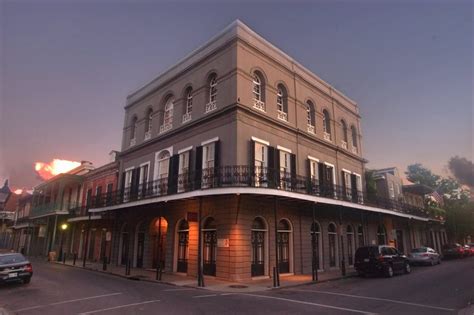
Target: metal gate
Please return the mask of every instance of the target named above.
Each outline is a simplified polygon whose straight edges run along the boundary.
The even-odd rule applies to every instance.
[[[217,237],[216,230],[209,230],[203,232],[204,243],[203,250],[203,274],[207,275],[216,276],[216,259]]]
[[[290,270],[289,265],[289,259],[290,255],[289,248],[289,237],[290,233],[288,232],[278,232],[278,244],[279,272],[282,273],[289,273]]]
[[[264,254],[265,231],[252,231],[251,235],[252,251],[252,256],[251,275],[252,277],[264,275],[265,272],[264,267]]]
[[[178,234],[178,249],[177,268],[177,272],[187,273],[187,252],[188,248],[189,232],[187,231],[179,231]]]

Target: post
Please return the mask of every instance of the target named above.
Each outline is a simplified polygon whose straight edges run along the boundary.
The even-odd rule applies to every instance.
[[[83,268],[85,268],[86,262],[86,258],[87,250],[89,243],[90,226],[91,214],[90,212],[89,212],[86,236],[85,244],[84,242],[83,247]],[[88,212],[88,209],[87,210]]]
[[[57,226],[57,221],[58,215],[56,214],[55,216],[53,232],[52,239],[50,241],[48,251],[48,256],[50,251],[51,252],[55,242]]]
[[[199,197],[198,221],[198,287],[203,287],[205,286],[204,281],[203,274],[202,247],[202,197]]]
[[[161,280],[161,212],[160,214],[158,228],[158,233],[157,240],[158,244],[157,257],[156,276],[156,280],[162,281]]]
[[[316,241],[316,224],[315,213],[316,203],[313,203],[312,208],[312,226],[311,230],[312,236],[312,279],[314,282],[318,281],[318,267],[319,251],[319,247]]]
[[[74,252],[73,257],[73,264],[75,267],[76,264],[77,254],[78,253]]]
[[[275,274],[274,287],[279,287],[280,285],[279,272],[279,264],[278,245],[278,230],[277,211],[277,198],[275,195],[274,202],[274,220],[275,244],[275,260],[276,270]]]
[[[103,268],[102,266],[103,271],[106,271],[107,269],[107,258],[104,254],[103,259]]]
[[[344,230],[342,224],[342,211],[340,206],[339,209],[339,223],[340,233],[341,255],[341,272],[343,277],[346,276],[345,260],[344,247],[344,238],[343,234]]]
[[[57,260],[60,261],[62,260],[63,256],[63,242],[64,232],[65,231],[61,230],[60,235],[60,245],[59,252]]]

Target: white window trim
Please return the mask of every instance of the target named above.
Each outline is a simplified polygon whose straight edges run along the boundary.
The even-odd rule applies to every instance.
[[[342,168],[342,171],[349,174],[350,174],[354,173],[346,169]]]
[[[142,175],[141,172],[141,168],[146,165],[148,165],[147,174],[147,181],[150,181],[149,172],[150,174],[150,165],[151,165],[150,161],[142,163],[139,165],[140,169],[140,175],[139,173],[140,177]],[[142,184],[143,178],[140,178],[140,182],[139,185]]]
[[[173,147],[171,146],[172,147],[165,148],[159,151],[155,152],[154,167],[153,177],[153,181],[157,180],[158,178],[158,167],[157,169],[158,164],[157,162],[159,161],[158,156],[164,151],[168,151],[170,154],[170,159],[173,155]]]
[[[201,143],[202,146],[215,142],[219,141],[219,137],[216,137],[202,142]]]
[[[312,156],[308,155],[307,157],[308,159],[319,163],[320,161],[320,160]]]
[[[193,149],[193,146],[188,146],[188,147],[178,150],[177,154],[178,153],[179,154],[189,151]]]
[[[284,151],[291,154],[292,152],[290,149],[277,145],[277,149],[283,151]]]
[[[270,146],[270,142],[260,139],[256,137],[252,136],[251,139],[252,140],[261,144],[268,146]]]
[[[329,162],[324,162],[325,165],[328,166],[332,167],[333,178],[334,182],[333,185],[337,185],[336,171],[335,168],[334,164],[328,163]]]

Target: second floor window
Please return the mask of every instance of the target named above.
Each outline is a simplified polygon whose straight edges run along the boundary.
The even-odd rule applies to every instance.
[[[203,147],[202,169],[207,169],[214,168],[215,162],[214,164],[215,158],[215,141],[204,146]]]

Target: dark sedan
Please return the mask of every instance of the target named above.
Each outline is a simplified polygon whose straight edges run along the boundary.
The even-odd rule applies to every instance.
[[[17,253],[7,253],[5,254],[0,254],[0,283],[14,282],[21,281],[24,283],[29,283],[33,274],[32,264],[21,254]]]

